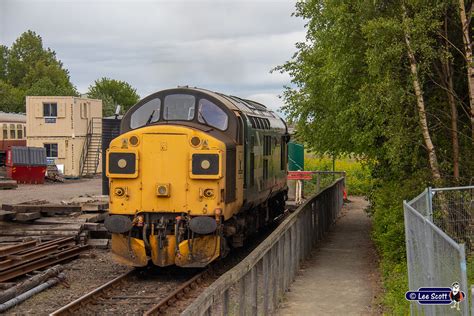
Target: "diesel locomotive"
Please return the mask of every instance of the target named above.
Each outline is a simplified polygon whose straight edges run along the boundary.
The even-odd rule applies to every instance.
[[[232,247],[241,247],[246,238],[274,220],[283,213],[287,194],[287,146],[289,135],[285,122],[272,111],[257,102],[198,88],[180,87],[157,92],[143,99],[126,112],[122,119],[120,135],[111,142],[106,154],[106,170],[110,187],[109,215],[104,224],[112,236],[111,251],[120,262],[132,266],[145,266],[151,261],[157,266],[203,267],[228,253]]]

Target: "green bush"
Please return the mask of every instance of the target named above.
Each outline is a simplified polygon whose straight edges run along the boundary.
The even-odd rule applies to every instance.
[[[389,314],[400,315],[404,315],[409,314],[409,305],[405,298],[405,293],[408,289],[408,284],[405,241],[404,225],[403,202],[404,199],[409,200],[416,196],[425,186],[420,177],[415,177],[397,181],[385,181],[376,182],[370,195],[371,205],[369,212],[373,219],[373,225],[372,238],[377,246],[381,261],[380,265],[385,293],[382,302]]]
[[[353,158],[345,158],[341,159],[336,159],[335,164],[335,171],[346,171],[346,185],[347,193],[353,195],[366,195],[369,191],[371,187],[371,178],[369,168],[364,163]],[[333,171],[333,163],[332,158],[327,157],[319,158],[307,153],[305,156],[305,170],[312,171]],[[321,188],[328,184],[333,180],[332,176],[323,176],[321,183]],[[313,179],[312,184],[308,183],[308,189],[305,188],[305,191],[313,189],[316,183],[316,179]]]

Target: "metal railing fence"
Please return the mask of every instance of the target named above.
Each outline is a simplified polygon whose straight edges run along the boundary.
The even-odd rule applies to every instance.
[[[468,296],[469,290],[466,270],[465,239],[461,238],[453,238],[452,232],[460,232],[452,227],[465,227],[465,220],[471,218],[465,214],[469,213],[467,196],[463,191],[469,188],[448,188],[436,189],[428,188],[418,196],[409,202],[404,201],[405,232],[409,283],[409,290],[417,290],[422,287],[450,287],[453,282],[459,282],[462,290],[466,293],[466,301],[461,304],[462,315],[468,315],[469,311]],[[411,306],[411,314],[438,315],[459,315],[458,311],[452,309],[445,305],[421,305],[412,301]],[[448,214],[462,212],[454,217]],[[459,224],[461,218],[464,220],[463,225]]]
[[[433,216],[432,217],[433,222],[452,238],[459,243],[465,243],[467,256],[471,254],[473,249],[474,237],[474,186],[467,187],[437,188],[431,189]]]
[[[326,187],[330,186],[337,178],[342,177],[346,178],[346,173],[343,171],[312,171],[312,179],[310,180],[304,181],[304,196],[309,196],[320,191]]]
[[[296,276],[300,263],[310,254],[311,250],[323,237],[335,221],[343,205],[343,198],[344,178],[339,178],[330,186],[306,200],[295,212],[291,214],[254,250],[241,262],[223,275],[206,289],[181,315],[214,315],[218,314],[227,315],[255,315],[260,314],[267,315],[276,310],[280,300]]]

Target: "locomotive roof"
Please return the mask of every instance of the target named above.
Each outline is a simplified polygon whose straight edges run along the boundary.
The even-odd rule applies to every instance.
[[[0,112],[0,123],[5,122],[13,122],[26,123],[26,116],[25,114],[17,113],[12,113]]]
[[[193,91],[197,91],[202,93],[207,94],[219,100],[224,104],[231,110],[239,110],[244,113],[247,114],[259,116],[275,117],[278,118],[274,111],[270,110],[264,105],[258,102],[251,100],[245,99],[232,95],[228,95],[221,93],[201,88],[184,86],[178,86],[178,89],[184,89]]]

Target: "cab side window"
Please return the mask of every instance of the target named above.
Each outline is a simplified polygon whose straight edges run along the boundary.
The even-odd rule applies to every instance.
[[[226,113],[222,109],[212,102],[206,99],[199,99],[198,118],[199,122],[216,128],[220,130],[226,130],[228,126],[228,117]]]

